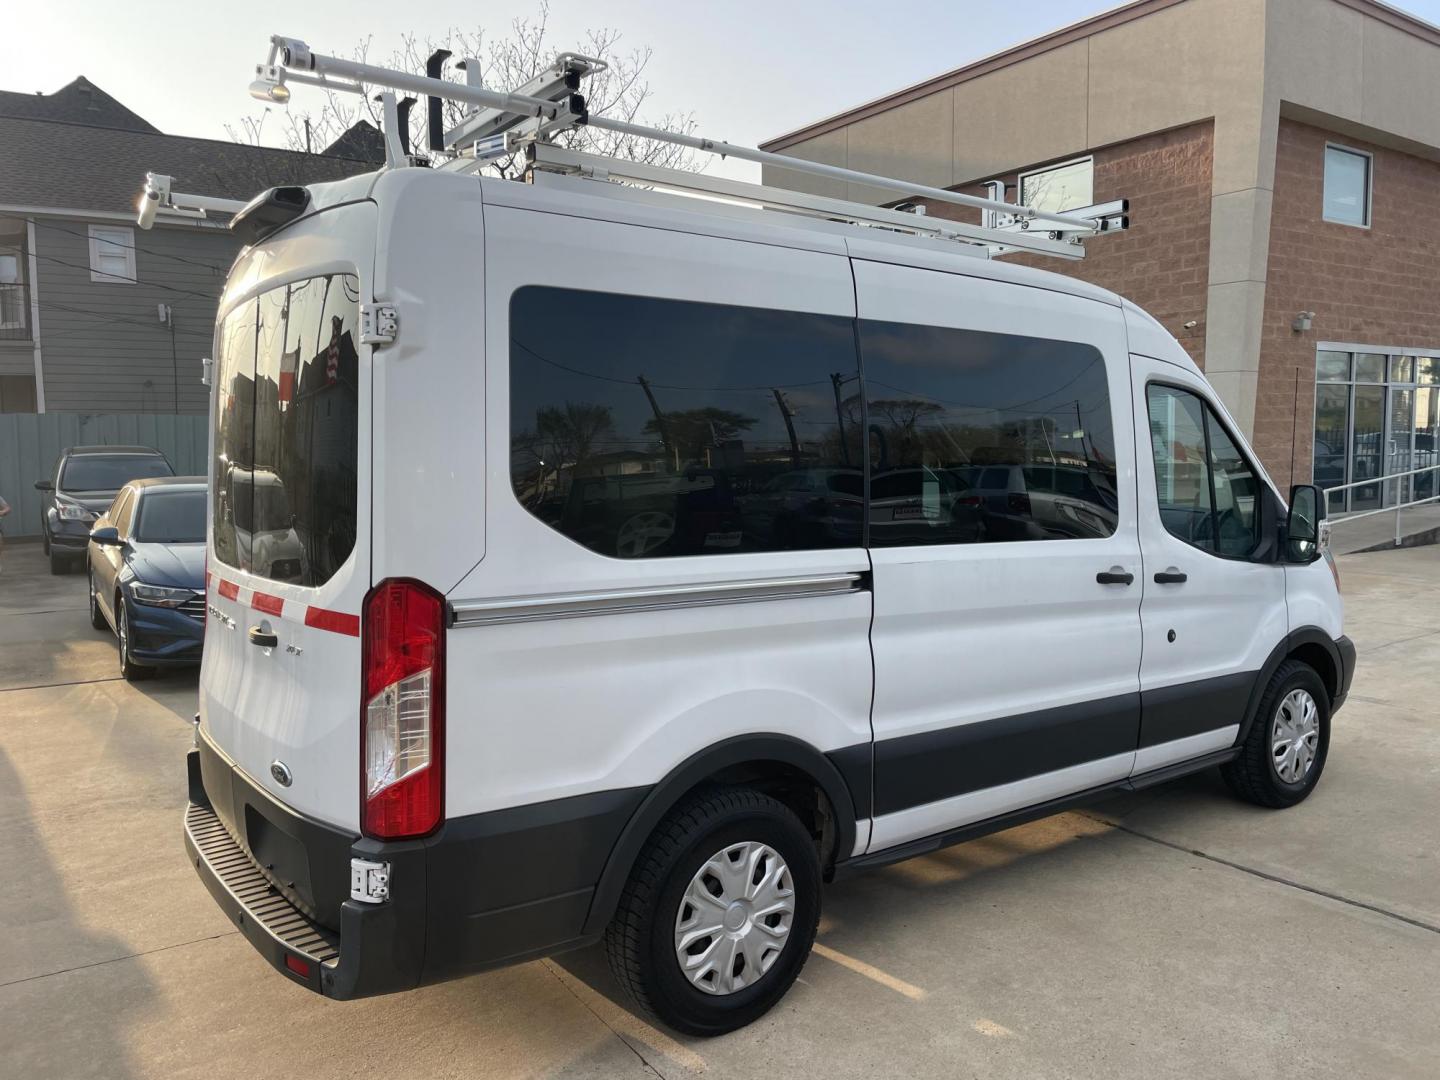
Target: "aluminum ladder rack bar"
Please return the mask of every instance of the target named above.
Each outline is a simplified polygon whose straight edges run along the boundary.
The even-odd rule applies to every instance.
[[[992,255],[1014,250],[1044,254],[1069,259],[1083,259],[1084,247],[1077,242],[1050,239],[1043,228],[1030,233],[990,228],[790,190],[585,153],[538,141],[529,147],[531,166],[538,171],[575,175],[598,180],[620,180],[683,193],[717,197],[824,220],[833,220],[981,246]]]
[[[284,80],[291,71],[300,74],[299,82],[334,76],[354,80],[357,93],[365,82],[538,119],[558,127],[580,124],[787,170],[884,189],[903,195],[1007,214],[1021,222],[1051,223],[1083,234],[1106,232],[1106,224],[1098,219],[1051,212],[792,157],[697,136],[688,135],[597,115],[583,115],[572,112],[567,101],[548,100],[515,93],[503,93],[313,52],[302,40],[273,36],[267,63],[257,67],[257,78],[251,85],[252,96],[284,104],[290,95]]]

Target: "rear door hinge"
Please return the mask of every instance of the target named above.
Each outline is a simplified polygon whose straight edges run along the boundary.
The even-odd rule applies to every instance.
[[[398,311],[393,305],[369,303],[360,305],[360,344],[385,345],[393,343],[398,332]]]

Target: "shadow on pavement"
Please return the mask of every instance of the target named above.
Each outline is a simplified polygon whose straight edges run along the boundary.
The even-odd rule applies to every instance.
[[[0,955],[0,1058],[5,1076],[77,1078],[91,1076],[117,1080],[140,1075],[128,1051],[125,1034],[131,1018],[154,1001],[155,993],[140,963],[79,964],[75,968],[25,975],[26,942],[42,924],[48,932],[35,936],[52,940],[56,929],[77,945],[78,954],[124,956],[125,948],[119,939],[85,928],[74,915],[62,881],[37,828],[23,787],[8,755],[0,749],[0,865],[6,868],[0,884],[0,937],[6,944]],[[78,980],[68,972],[110,965],[112,978]]]

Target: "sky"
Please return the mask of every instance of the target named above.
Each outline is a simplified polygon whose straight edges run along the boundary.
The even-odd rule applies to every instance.
[[[577,47],[586,29],[610,27],[621,31],[624,45],[654,50],[647,72],[655,116],[671,111],[692,112],[698,135],[752,145],[1119,5],[1111,0],[913,0],[895,4],[838,0],[729,0],[723,3],[677,3],[673,0],[552,0],[551,20],[556,46]],[[171,6],[99,0],[6,0],[5,33],[0,36],[0,89],[50,92],[80,73],[167,133],[226,139],[225,125],[261,108],[245,91],[256,63],[263,61],[270,33],[302,38],[317,52],[345,55],[372,34],[371,57],[386,55],[404,33],[436,37],[452,26],[504,33],[512,18],[535,15],[539,0],[481,3],[470,0],[424,0],[416,5],[390,0],[294,0],[274,6],[205,0]],[[1440,0],[1401,0],[1399,7],[1440,25]],[[732,161],[717,171],[758,179],[758,167]],[[320,92],[296,86],[296,101],[308,93],[319,106]],[[278,141],[281,125],[271,122],[266,130]]]

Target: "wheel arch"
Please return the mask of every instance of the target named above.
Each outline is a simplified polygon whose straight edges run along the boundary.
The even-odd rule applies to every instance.
[[[1257,676],[1249,696],[1246,710],[1235,745],[1239,746],[1243,744],[1256,718],[1261,698],[1272,677],[1281,664],[1290,659],[1299,660],[1316,670],[1333,702],[1340,692],[1343,681],[1343,663],[1338,644],[1321,627],[1305,626],[1289,632],[1269,655]]]
[[[856,826],[855,802],[841,772],[825,754],[800,739],[780,734],[740,735],[713,745],[689,757],[650,790],[616,840],[599,879],[582,933],[588,936],[601,933],[613,915],[625,883],[646,841],[665,816],[690,792],[707,783],[747,783],[746,777],[762,777],[759,787],[788,779],[811,784],[828,809],[834,837],[822,852],[822,859],[827,865],[853,851]]]

